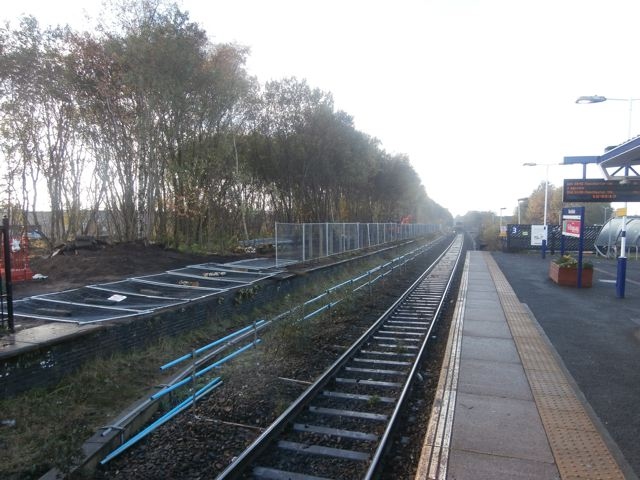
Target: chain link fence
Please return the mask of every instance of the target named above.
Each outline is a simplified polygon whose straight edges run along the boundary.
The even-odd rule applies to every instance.
[[[440,225],[426,224],[365,223],[305,223],[301,224],[283,223],[275,223],[276,266],[308,261],[396,241],[408,239],[441,231]]]

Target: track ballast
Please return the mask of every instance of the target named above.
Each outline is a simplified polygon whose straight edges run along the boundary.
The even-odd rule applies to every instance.
[[[250,478],[306,480],[340,478],[372,478],[380,468],[391,434],[398,419],[434,326],[444,309],[463,252],[463,237],[458,235],[449,247],[359,339],[217,478]]]

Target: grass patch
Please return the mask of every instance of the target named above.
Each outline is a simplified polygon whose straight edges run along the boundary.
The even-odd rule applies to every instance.
[[[0,425],[0,479],[19,479],[38,478],[52,467],[57,467],[65,473],[80,457],[80,448],[84,441],[136,400],[156,390],[152,386],[162,383],[166,374],[160,372],[159,366],[226,333],[230,328],[229,322],[212,321],[207,327],[191,332],[180,337],[164,339],[143,350],[123,353],[87,362],[81,369],[54,387],[47,389],[35,389],[15,397],[0,400],[1,420],[15,420],[15,426]]]

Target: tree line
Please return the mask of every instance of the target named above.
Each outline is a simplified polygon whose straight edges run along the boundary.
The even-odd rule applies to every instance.
[[[69,27],[41,28],[34,17],[23,17],[15,28],[8,24],[0,28],[0,148],[5,161],[3,207],[13,216],[12,223],[39,223],[37,206],[45,199],[51,213],[49,240],[53,243],[67,240],[96,223],[107,226],[111,236],[120,241],[144,240],[167,244],[210,247],[226,242],[271,233],[274,222],[396,222],[409,214],[418,223],[452,223],[449,212],[429,198],[407,156],[387,153],[378,140],[355,128],[352,116],[335,108],[331,93],[309,86],[305,80],[287,78],[262,84],[245,70],[249,49],[241,45],[212,43],[203,29],[176,6],[160,0],[129,0],[110,4],[113,21],[103,23],[93,32],[76,32]]]

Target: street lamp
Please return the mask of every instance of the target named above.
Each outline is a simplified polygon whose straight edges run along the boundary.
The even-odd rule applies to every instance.
[[[504,236],[503,237],[502,225],[503,215],[503,211],[506,210],[506,207],[500,207],[499,212],[500,217],[499,220],[499,231],[498,235],[499,241],[500,246],[504,249],[504,240],[506,235]]]
[[[543,217],[544,233],[544,237],[542,241],[542,258],[545,258],[546,253],[547,241],[547,215],[548,193],[548,188],[549,166],[557,164],[551,163],[545,163],[525,162],[523,166],[546,166],[545,185],[544,210]]]
[[[598,95],[594,95],[590,96],[581,96],[577,99],[575,103],[580,104],[586,104],[601,103],[607,101],[623,101],[628,102],[629,113],[628,114],[628,138],[631,138],[632,120],[633,102],[640,100],[640,98],[611,98]]]
[[[545,185],[544,210],[543,215],[543,224],[546,229],[547,221],[547,214],[548,192],[548,188],[549,166],[556,164],[552,164],[544,163],[546,164],[531,162],[523,163],[523,166],[546,166]]]
[[[517,200],[518,202],[518,224],[521,224],[521,202],[524,202],[528,200],[528,197],[524,197]]]
[[[627,262],[626,253],[626,209],[627,205],[625,201],[625,215],[622,216],[622,223],[620,236],[621,238],[621,251],[617,263],[616,290],[616,296],[624,299],[626,278],[626,266]],[[630,98],[626,99],[618,98],[609,98],[597,95],[591,96],[582,96],[577,99],[575,103],[584,104],[600,103],[606,101],[625,101],[629,103],[628,126],[628,139],[632,138],[631,137],[633,102],[640,100],[640,98]],[[628,173],[629,167],[625,166],[625,180]]]

